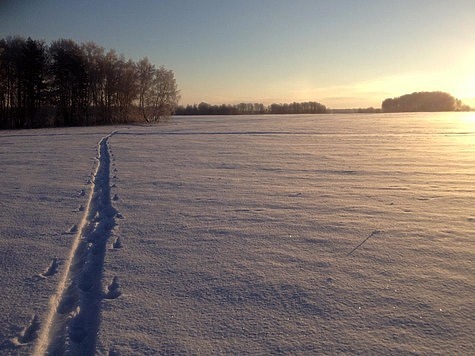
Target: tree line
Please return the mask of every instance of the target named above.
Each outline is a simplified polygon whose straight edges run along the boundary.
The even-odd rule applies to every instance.
[[[399,97],[385,99],[382,103],[382,112],[425,112],[448,111],[470,111],[470,107],[463,104],[460,100],[456,99],[451,95],[447,93],[439,91],[432,92],[415,92],[411,94],[406,94]]]
[[[160,120],[173,114],[178,104],[179,93],[173,71],[162,66],[157,67],[145,57],[137,62],[118,54],[113,50],[107,51],[93,42],[79,44],[69,39],[59,39],[46,46],[44,41],[14,37],[0,38],[0,129],[32,128],[58,126],[75,126],[124,123],[134,121],[151,122]]]
[[[201,104],[196,105],[178,106],[175,112],[176,115],[249,115],[272,114],[316,114],[327,113],[327,109],[324,105],[317,102],[305,102],[297,103],[297,102],[281,104],[273,104],[266,106],[261,103],[241,103],[234,105],[213,105],[203,102],[199,103]]]

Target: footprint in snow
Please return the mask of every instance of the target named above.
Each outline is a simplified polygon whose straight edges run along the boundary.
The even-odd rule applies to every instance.
[[[57,273],[59,265],[58,260],[57,258],[53,258],[50,264],[50,265],[45,272],[42,273],[41,276],[46,277],[52,276],[53,275]]]
[[[108,291],[104,298],[107,299],[114,299],[118,298],[121,294],[119,282],[119,280],[117,276],[115,276],[112,281],[112,282],[108,287]]]
[[[20,335],[13,340],[14,344],[19,345],[21,345],[29,343],[35,340],[38,336],[38,332],[40,328],[40,323],[38,315],[35,314],[32,318],[27,326],[21,331]]]
[[[73,224],[67,232],[68,233],[76,233],[78,230],[77,224]]]
[[[119,249],[123,247],[120,237],[117,237],[112,246],[114,250],[115,249]]]
[[[78,292],[77,287],[79,286],[75,283],[70,283],[66,289],[62,298],[57,308],[57,313],[64,315],[70,314],[74,312],[79,307],[77,306],[78,300]]]
[[[87,334],[87,329],[83,327],[82,322],[79,320],[73,320],[69,328],[69,337],[71,341],[78,344],[80,343],[86,338]]]

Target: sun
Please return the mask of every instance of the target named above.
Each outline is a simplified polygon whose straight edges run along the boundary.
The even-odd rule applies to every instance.
[[[457,90],[457,94],[458,98],[462,100],[464,104],[469,105],[473,107],[475,106],[475,70],[474,72],[466,74],[458,86]]]
[[[463,102],[463,104],[471,106],[473,110],[475,107],[475,68],[473,64],[475,60],[475,48],[473,50],[465,54],[463,59],[449,72],[450,76],[446,79],[449,79],[453,88],[453,95],[459,99]]]

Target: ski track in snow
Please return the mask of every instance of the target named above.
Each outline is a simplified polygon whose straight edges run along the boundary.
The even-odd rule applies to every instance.
[[[105,294],[103,290],[102,281],[104,261],[109,239],[114,233],[115,219],[123,217],[112,207],[111,200],[119,200],[116,194],[111,198],[110,174],[111,158],[108,143],[109,138],[118,132],[114,131],[100,140],[98,144],[98,155],[87,203],[83,209],[84,213],[81,223],[69,232],[76,234],[68,257],[64,263],[64,270],[55,293],[51,298],[46,318],[41,324],[41,328],[34,354],[39,355],[49,354],[53,355],[72,354],[90,355],[95,353],[97,333],[99,328],[101,304],[102,299],[114,299],[121,295],[118,277],[114,277]],[[20,342],[30,341],[32,334],[37,331],[39,323],[36,316],[29,327],[22,333]],[[56,273],[57,264],[55,259],[51,266],[43,275],[51,275]],[[121,248],[120,238],[114,237],[113,248]]]

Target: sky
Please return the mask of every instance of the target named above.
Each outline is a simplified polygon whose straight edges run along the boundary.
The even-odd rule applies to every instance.
[[[0,0],[0,38],[17,35],[50,42],[62,38],[70,38],[79,43],[92,41],[107,49],[112,49],[136,61],[146,56],[157,66],[162,65],[174,71],[183,105],[204,102],[212,104],[233,104],[241,102],[281,103],[296,101],[317,101],[331,108],[379,107],[384,99],[418,91],[445,91],[475,107],[475,0],[183,0],[22,0]]]

